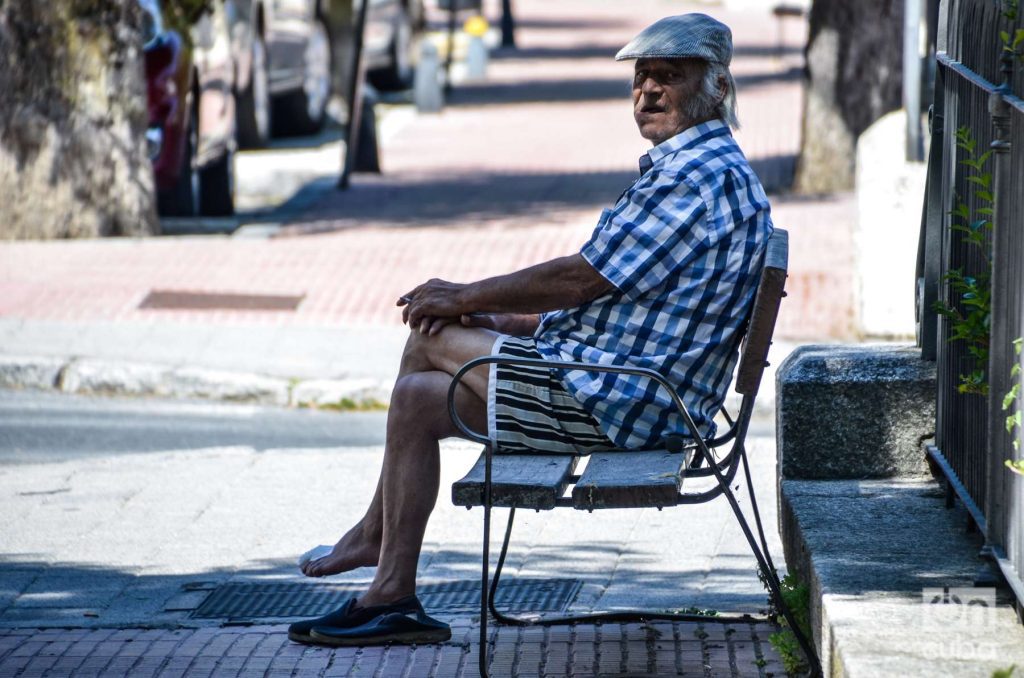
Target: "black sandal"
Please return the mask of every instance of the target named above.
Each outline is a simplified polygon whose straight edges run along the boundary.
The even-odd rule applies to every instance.
[[[400,644],[424,644],[444,642],[451,638],[451,630],[449,625],[426,615],[422,610],[404,612],[394,611],[382,614],[362,625],[351,627],[315,626],[310,633],[313,642],[334,647],[351,646],[369,646],[395,643]]]
[[[342,629],[361,626],[383,615],[391,613],[423,613],[423,608],[416,596],[412,595],[401,599],[392,604],[367,607],[358,607],[356,598],[349,599],[346,603],[336,610],[328,614],[318,618],[296,622],[290,625],[288,631],[289,639],[296,642],[308,644],[313,644],[317,643],[311,636],[311,630],[315,627],[324,627]]]

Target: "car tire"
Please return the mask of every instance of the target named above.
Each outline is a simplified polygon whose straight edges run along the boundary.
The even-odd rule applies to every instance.
[[[199,212],[198,197],[199,193],[198,176],[195,166],[195,150],[197,143],[196,118],[194,111],[189,111],[189,118],[182,156],[181,167],[176,183],[170,189],[157,192],[157,211],[160,216],[173,217],[193,217]]]
[[[255,34],[252,44],[251,70],[248,87],[237,96],[236,105],[237,140],[241,148],[261,148],[267,145],[271,135],[272,123],[272,109],[269,82],[269,58],[264,37],[260,34]]]
[[[369,81],[377,89],[383,91],[399,91],[406,90],[412,87],[415,74],[415,70],[412,59],[413,39],[413,22],[406,9],[400,5],[396,15],[393,40],[390,49],[390,64],[386,67],[369,71],[367,75]]]
[[[230,216],[234,214],[234,203],[233,199],[234,185],[234,153],[228,150],[224,155],[202,168],[198,170],[199,198],[198,205],[200,215],[207,216]]]
[[[303,76],[303,86],[300,90],[286,94],[275,101],[275,110],[273,119],[275,126],[275,132],[284,135],[304,135],[313,134],[321,130],[326,120],[326,111],[331,91],[332,50],[330,34],[324,20],[318,17],[314,24],[304,53]]]

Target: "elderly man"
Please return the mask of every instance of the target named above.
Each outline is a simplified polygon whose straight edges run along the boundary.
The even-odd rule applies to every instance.
[[[469,285],[430,279],[398,300],[411,332],[392,397],[382,473],[367,512],[327,554],[312,553],[300,560],[303,573],[314,578],[368,566],[378,567],[367,592],[326,617],[294,624],[288,633],[293,640],[334,645],[440,641],[450,637],[448,626],[427,616],[415,596],[416,568],[426,525],[439,489],[439,440],[459,434],[447,414],[446,397],[453,373],[468,360],[488,354],[633,365],[657,369],[673,382],[705,435],[710,432],[730,381],[746,311],[753,297],[771,224],[766,194],[729,131],[736,125],[734,82],[728,69],[732,48],[729,28],[703,13],[663,18],[639,34],[615,58],[636,60],[632,89],[633,113],[641,135],[655,147],[640,159],[640,176],[603,215],[579,253]],[[485,430],[502,450],[589,451],[654,446],[669,436],[689,434],[664,393],[640,377],[493,366],[469,372],[456,393],[459,412],[476,430]]]

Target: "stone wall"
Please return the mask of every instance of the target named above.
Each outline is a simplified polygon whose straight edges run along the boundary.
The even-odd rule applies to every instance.
[[[137,3],[114,0],[66,0],[58,2],[31,0],[6,0],[0,7],[0,118],[0,239],[23,239],[82,237],[147,234],[157,232],[152,171],[144,139],[147,120],[145,86],[139,31],[140,18]]]

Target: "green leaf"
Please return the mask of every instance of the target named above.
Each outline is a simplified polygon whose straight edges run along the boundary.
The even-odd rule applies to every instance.
[[[1011,665],[1010,667],[1003,669],[997,669],[991,674],[991,678],[1011,678],[1015,670],[1016,665]],[[1007,465],[1010,465],[1010,461],[1007,461]],[[1013,468],[1011,465],[1011,470]]]
[[[959,203],[954,209],[950,211],[950,215],[955,217],[959,217],[965,220],[970,220],[971,215],[970,211],[968,207],[965,203]]]
[[[981,186],[986,189],[991,188],[991,183],[992,177],[991,173],[983,173],[985,174],[971,176],[967,177],[967,182]]]
[[[988,202],[992,202],[994,198],[993,199],[993,195],[990,191],[984,190],[980,190],[975,193],[978,198],[984,200]]]
[[[1019,410],[1011,416],[1006,417],[1006,431],[1011,434],[1015,428],[1019,428],[1021,425],[1021,413]]]

